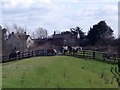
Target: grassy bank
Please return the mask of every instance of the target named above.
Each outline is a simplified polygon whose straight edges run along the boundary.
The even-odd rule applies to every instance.
[[[64,56],[54,56],[52,57],[40,57],[27,59],[19,61],[11,62],[3,64],[3,77],[2,75],[3,83],[3,88],[49,88],[79,88],[77,87],[84,88],[117,88],[118,86],[116,81],[112,74],[111,75],[110,69],[112,65],[104,63],[97,61],[86,59],[81,59],[72,57]]]

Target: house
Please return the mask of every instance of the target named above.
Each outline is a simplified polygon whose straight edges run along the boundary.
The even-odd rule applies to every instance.
[[[53,44],[53,42],[52,38],[47,38],[49,39],[45,38],[43,39],[33,39],[34,45],[33,51],[34,50],[40,50],[52,48]]]
[[[26,32],[22,33],[18,33],[20,32],[16,33],[12,32],[8,37],[7,42],[7,44],[11,52],[15,47],[17,51],[18,50],[22,52],[24,52],[28,50],[33,46],[33,42],[32,38],[28,35],[27,36]]]
[[[60,50],[62,46],[66,45],[71,46],[77,46],[78,45],[77,38],[76,36],[72,35],[69,31],[60,33],[61,34],[56,34],[55,30],[52,38],[53,38],[53,44],[56,49]]]
[[[32,50],[32,49],[34,45],[34,41],[29,35],[26,41],[27,48],[28,50]]]

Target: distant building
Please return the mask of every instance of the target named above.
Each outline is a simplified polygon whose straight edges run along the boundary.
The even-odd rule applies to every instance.
[[[28,50],[32,50],[32,49],[34,45],[34,41],[29,35],[26,41],[27,49]]]
[[[15,47],[17,51],[18,50],[22,52],[24,52],[30,49],[30,47],[34,46],[33,45],[33,40],[32,39],[28,34],[27,36],[26,32],[22,33],[16,33],[12,32],[8,37],[7,42],[7,44],[10,50],[14,49]]]
[[[51,38],[47,38],[49,39],[46,38],[44,39],[33,39],[34,45],[33,50],[39,50],[48,49],[54,47],[52,46],[53,44],[53,39]]]
[[[77,40],[76,42],[77,38],[77,37],[73,35],[69,32],[65,32],[60,34],[56,34],[55,30],[52,38],[53,38],[53,44],[56,49],[60,50],[61,47],[64,46],[68,45],[73,46],[79,45],[78,44]]]

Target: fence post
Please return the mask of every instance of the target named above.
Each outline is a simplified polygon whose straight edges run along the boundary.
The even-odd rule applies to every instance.
[[[114,54],[113,55],[113,59],[115,63],[116,61],[116,56],[118,55]]]
[[[105,61],[106,55],[106,53],[102,53],[102,61]]]
[[[30,52],[28,50],[28,58],[30,58]]]
[[[95,51],[93,51],[93,59],[95,59]]]
[[[2,63],[4,63],[4,59],[5,60],[3,55],[2,58]]]
[[[85,56],[85,51],[83,49],[83,59]]]
[[[37,57],[39,55],[39,51],[37,49],[36,54]]]
[[[31,57],[33,57],[33,50],[32,53]]]
[[[22,53],[22,60],[24,57],[24,53]]]

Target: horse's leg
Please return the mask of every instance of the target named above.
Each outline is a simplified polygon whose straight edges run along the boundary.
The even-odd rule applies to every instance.
[[[64,55],[64,50],[62,48],[62,55]]]
[[[17,58],[18,54],[16,52],[15,54],[15,60],[17,60]]]
[[[71,50],[69,51],[70,53],[71,56]]]
[[[66,55],[66,50],[64,50],[64,55]]]
[[[11,59],[11,53],[9,56],[9,62]]]
[[[75,50],[73,50],[73,56],[75,56]]]
[[[72,47],[70,51],[70,52],[72,56]]]
[[[69,56],[71,54],[71,50],[69,50]]]
[[[65,55],[65,50],[63,50],[63,55]]]
[[[64,55],[66,55],[67,51],[66,49],[64,52]]]

